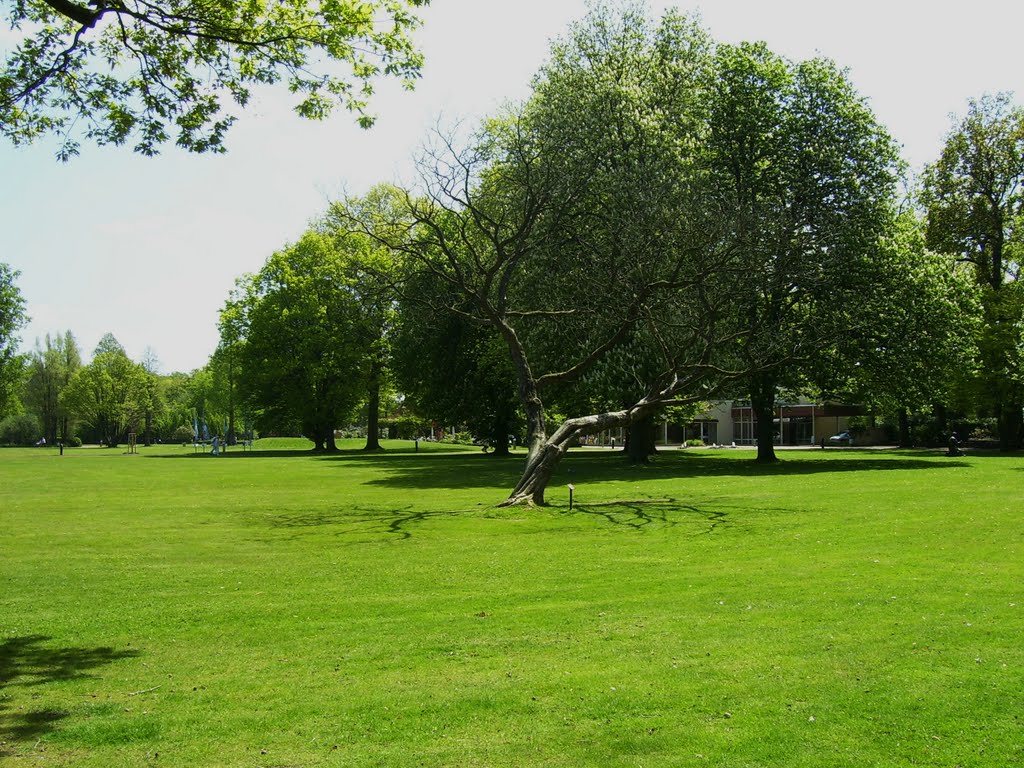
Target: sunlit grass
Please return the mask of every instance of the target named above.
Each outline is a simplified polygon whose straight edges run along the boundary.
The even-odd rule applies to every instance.
[[[0,450],[0,758],[25,766],[371,766],[700,766],[1006,766],[1024,761],[1021,714],[1024,710],[1022,458],[838,451],[785,453],[778,467],[758,468],[744,451],[667,452],[650,467],[632,469],[610,451],[571,454],[548,492],[548,509],[495,509],[517,477],[520,462],[432,444],[390,443],[382,454],[363,454],[354,441],[339,456],[316,456],[283,442],[215,458],[178,446],[143,448],[134,457],[117,450]],[[568,510],[567,483],[575,485],[575,509]]]

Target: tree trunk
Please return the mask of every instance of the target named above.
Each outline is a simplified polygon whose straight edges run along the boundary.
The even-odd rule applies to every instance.
[[[545,505],[544,493],[555,469],[573,441],[581,437],[598,433],[610,428],[627,427],[649,416],[661,406],[661,400],[644,400],[625,410],[575,418],[565,421],[551,437],[544,440],[530,452],[521,478],[509,497],[498,506],[504,507],[523,503],[537,505]]]
[[[228,430],[225,438],[228,445],[237,445],[237,440],[235,413],[235,377],[233,359],[234,352],[228,351]]]
[[[902,448],[908,448],[912,447],[912,442],[910,430],[908,413],[906,409],[900,409],[897,415],[898,425],[898,445]]]
[[[380,361],[375,358],[371,364],[367,411],[367,439],[363,451],[373,451],[382,449],[379,439],[380,384]]]
[[[538,450],[531,453],[527,460],[523,475],[510,495],[500,506],[508,506],[524,503],[540,506],[545,506],[545,490],[557,465],[566,451],[567,446],[547,442]]]
[[[497,456],[509,456],[509,435],[508,420],[500,415],[495,421],[492,430],[491,439],[492,455]]]
[[[773,378],[761,376],[756,377],[752,385],[751,398],[752,410],[754,414],[757,446],[757,453],[756,462],[761,463],[772,463],[778,460],[774,450],[775,432],[774,428],[775,400],[776,387]]]
[[[305,422],[302,427],[303,433],[314,442],[313,453],[324,453],[327,449],[324,430],[321,424],[313,422]]]
[[[1000,451],[1013,451],[1021,448],[1021,435],[1024,424],[1022,417],[1022,408],[1020,404],[1012,402],[1000,402],[998,417],[998,423],[1000,446]]]
[[[323,439],[324,448],[325,452],[333,453],[338,451],[333,428],[331,427],[327,427]]]
[[[631,464],[647,463],[650,456],[655,453],[655,432],[654,415],[650,414],[634,422],[629,428],[628,432],[626,452]]]

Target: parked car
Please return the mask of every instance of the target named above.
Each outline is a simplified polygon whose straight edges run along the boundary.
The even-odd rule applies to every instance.
[[[829,441],[835,444],[852,445],[853,441],[853,437],[849,431],[843,431],[830,437]]]

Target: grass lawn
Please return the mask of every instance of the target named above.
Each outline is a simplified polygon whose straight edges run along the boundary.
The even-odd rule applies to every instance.
[[[140,448],[140,455],[97,449],[0,449],[0,764],[15,766],[805,766],[996,766],[1024,765],[1024,458],[996,455],[952,459],[928,452],[786,451],[777,467],[758,468],[748,451],[671,451],[646,468],[628,468],[618,452],[578,452],[565,460],[542,509],[496,509],[517,478],[520,462],[435,446],[391,443],[383,454],[322,457],[268,443],[215,458],[175,446]],[[575,484],[575,508],[569,511],[566,484]]]

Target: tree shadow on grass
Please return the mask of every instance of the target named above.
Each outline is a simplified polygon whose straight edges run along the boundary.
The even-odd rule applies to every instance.
[[[376,510],[357,507],[345,510],[304,513],[283,513],[264,517],[265,523],[274,529],[292,531],[295,539],[306,529],[336,528],[334,535],[359,539],[381,537],[402,540],[410,539],[416,526],[431,518],[456,517],[465,513],[459,510],[444,511],[432,510],[414,510],[411,505],[400,509],[388,510]]]
[[[93,670],[121,660],[138,656],[137,650],[119,650],[109,647],[74,647],[56,648],[48,647],[47,643],[51,638],[40,635],[30,635],[4,639],[0,644],[0,757],[15,755],[7,746],[29,746],[56,727],[69,713],[64,711],[44,708],[33,710],[20,709],[13,712],[10,690],[15,687],[32,687],[58,682],[90,677]]]
[[[729,454],[690,453],[679,451],[666,451],[659,454],[647,465],[629,465],[622,452],[571,451],[561,463],[552,479],[552,486],[565,482],[632,480],[642,477],[656,478],[796,476],[827,473],[935,470],[971,466],[966,462],[925,454],[865,452],[860,454],[787,456],[772,464],[758,464],[753,459]],[[480,454],[390,455],[382,454],[340,455],[323,458],[336,462],[341,469],[355,462],[373,466],[381,474],[366,484],[401,489],[417,489],[494,487],[511,489],[519,478],[525,461],[525,453],[499,459]]]
[[[731,528],[744,525],[736,518],[746,513],[782,512],[787,510],[750,509],[750,507],[716,499],[710,499],[695,503],[682,503],[672,498],[619,500],[581,504],[577,503],[572,508],[553,506],[548,508],[551,512],[567,516],[580,515],[601,520],[621,530],[639,532],[650,530],[684,527],[693,529],[693,535],[710,535],[723,528]],[[352,508],[303,513],[283,513],[261,516],[260,523],[273,529],[286,532],[286,538],[298,538],[315,529],[349,540],[353,544],[374,540],[404,541],[412,538],[420,525],[430,520],[458,517],[469,514],[480,514],[475,510],[418,510],[409,505],[398,509]]]
[[[616,527],[634,530],[644,530],[650,528],[672,528],[687,526],[694,528],[694,536],[710,536],[722,528],[742,527],[743,515],[787,512],[793,510],[783,510],[759,508],[755,510],[747,506],[732,504],[713,499],[697,503],[684,504],[672,499],[636,499],[638,500],[603,502],[595,504],[577,504],[570,510],[565,510],[565,515],[578,513],[602,518]]]
[[[624,500],[587,504],[576,504],[567,514],[577,513],[599,517],[616,527],[640,531],[650,528],[672,528],[683,525],[691,525],[698,519],[701,523],[698,535],[708,535],[714,533],[718,528],[733,526],[733,522],[729,517],[729,512],[734,510],[727,510],[717,505],[715,509],[710,506],[690,504],[682,504],[673,499]]]

